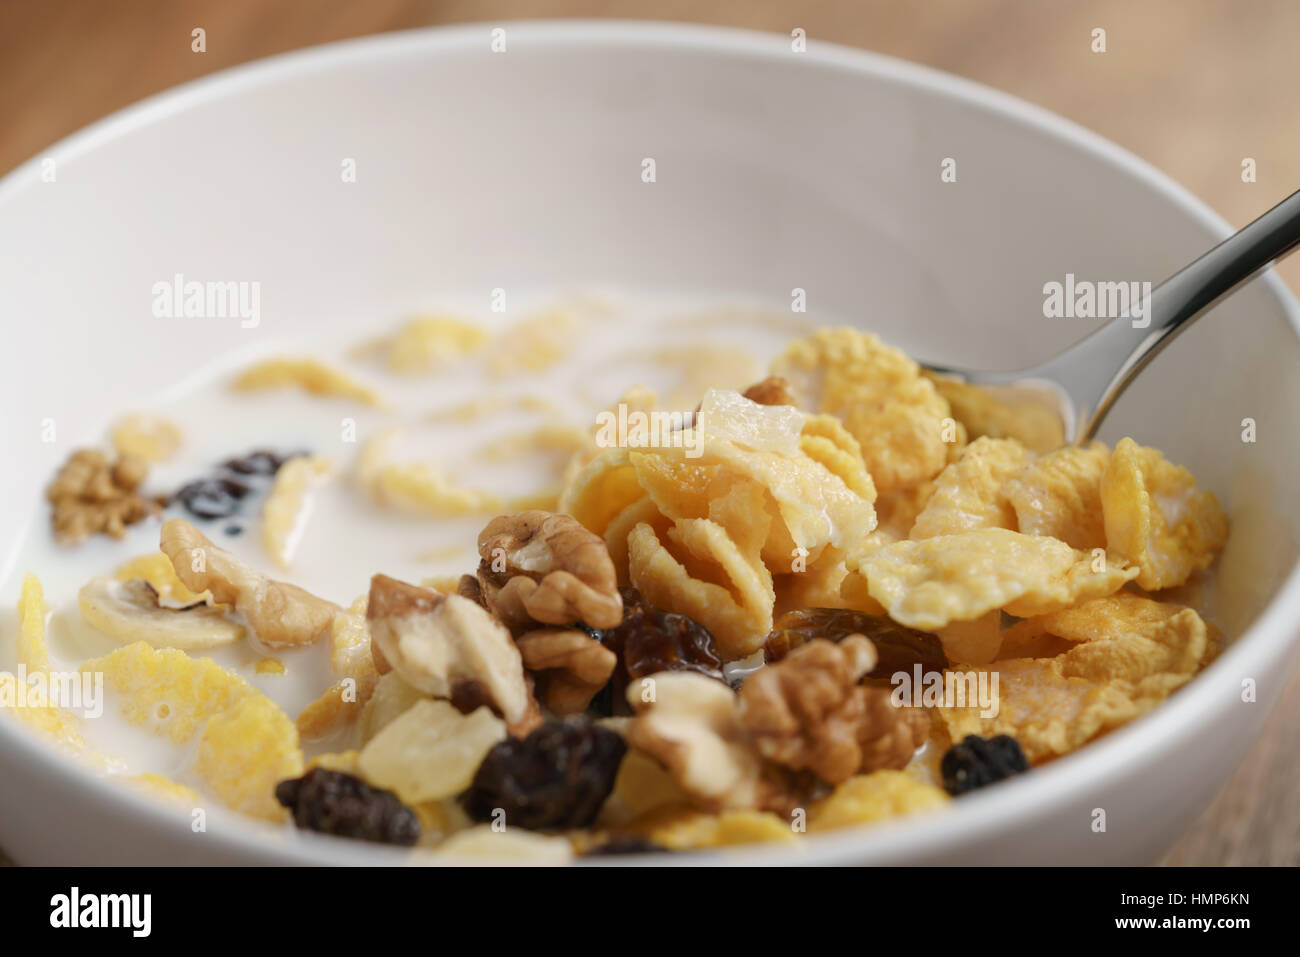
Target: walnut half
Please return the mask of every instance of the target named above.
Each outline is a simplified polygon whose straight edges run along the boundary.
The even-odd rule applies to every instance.
[[[481,560],[477,575],[485,605],[517,635],[539,624],[565,626],[580,622],[595,628],[611,628],[621,623],[623,611],[614,566],[604,541],[570,516],[535,510],[495,517],[482,531],[477,542]]]
[[[827,784],[836,785],[861,772],[904,768],[928,732],[928,717],[923,709],[894,707],[888,689],[858,685],[859,679],[876,665],[876,651],[869,639],[855,634],[837,644],[820,638],[794,650],[786,658],[751,675],[739,692],[739,721],[763,758],[792,771],[810,771]]]
[[[211,591],[214,602],[233,605],[263,643],[272,648],[294,647],[311,644],[329,632],[339,607],[294,585],[270,579],[245,564],[229,552],[215,545],[187,520],[173,517],[162,525],[159,548],[166,554],[182,583],[193,592]]]
[[[525,667],[536,676],[539,699],[554,714],[561,716],[580,713],[586,709],[594,697],[608,682],[618,662],[617,655],[585,632],[577,629],[545,628],[528,632],[515,639]]]

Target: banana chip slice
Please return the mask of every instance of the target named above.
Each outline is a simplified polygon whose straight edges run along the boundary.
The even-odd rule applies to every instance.
[[[205,604],[176,607],[160,605],[159,594],[149,582],[141,578],[120,581],[107,577],[97,577],[82,587],[77,597],[84,620],[99,631],[125,644],[141,640],[156,648],[174,648],[188,651],[209,649],[234,643],[245,638],[245,628],[226,617],[223,608]]]

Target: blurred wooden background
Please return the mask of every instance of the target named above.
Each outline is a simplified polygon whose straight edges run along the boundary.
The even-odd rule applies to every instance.
[[[530,18],[579,17],[698,21],[780,32],[802,27],[811,38],[868,48],[969,77],[1055,111],[1121,144],[1165,171],[1239,227],[1300,186],[1300,130],[1293,91],[1300,89],[1300,1],[1284,0],[811,0],[506,0],[1,0],[0,5],[0,174],[70,133],[149,94],[232,65],[284,51],[359,35],[431,25]],[[1251,750],[1221,798],[1167,860],[1174,864],[1300,864],[1300,762],[1300,678],[1295,678],[1263,739]],[[1107,31],[1107,53],[1091,52],[1091,31],[1099,26]],[[1300,290],[1299,257],[1281,267],[1283,277]],[[206,29],[207,52],[191,52],[191,29]],[[1244,157],[1256,160],[1257,183],[1241,182]]]

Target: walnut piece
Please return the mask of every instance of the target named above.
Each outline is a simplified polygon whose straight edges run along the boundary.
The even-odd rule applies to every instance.
[[[477,542],[481,560],[477,575],[485,605],[516,634],[538,625],[571,625],[580,622],[595,628],[611,628],[621,623],[623,611],[614,566],[604,541],[570,516],[534,510],[494,518],[482,531]]]
[[[138,455],[125,454],[113,461],[103,452],[91,448],[74,451],[47,488],[46,494],[53,507],[52,524],[57,541],[73,545],[98,532],[121,539],[127,526],[159,513],[162,509],[158,502],[139,495],[137,491],[147,475],[149,463]]]
[[[630,684],[626,696],[636,715],[627,730],[628,743],[660,761],[693,803],[709,811],[754,807],[760,800],[761,757],[751,746],[740,723],[735,694],[727,685],[691,671],[663,672]]]
[[[796,402],[788,380],[780,376],[770,376],[746,389],[743,393],[743,397],[758,404],[770,406],[783,405],[795,406]]]
[[[876,650],[868,638],[855,634],[838,643],[818,638],[794,650],[784,659],[752,674],[739,692],[739,722],[763,758],[791,771],[808,771],[827,784],[836,785],[855,775],[881,769],[902,769],[928,733],[928,719],[923,709],[894,707],[887,688],[860,686],[859,679],[876,665]]]
[[[311,644],[330,632],[339,607],[294,585],[269,579],[213,543],[188,521],[174,517],[162,525],[160,548],[166,554],[182,584],[196,593],[211,591],[214,602],[232,605],[243,617],[263,644],[273,648],[295,647]]]
[[[616,654],[585,632],[577,629],[546,628],[530,631],[516,639],[525,668],[535,673],[541,702],[554,714],[561,716],[580,713],[586,709],[595,695],[607,684],[619,659]]]
[[[407,682],[427,694],[446,699],[464,698],[476,682],[492,706],[510,725],[522,721],[529,710],[531,696],[525,678],[520,653],[507,630],[485,610],[466,598],[408,584],[380,574],[372,578],[367,610],[372,643],[382,659]]]

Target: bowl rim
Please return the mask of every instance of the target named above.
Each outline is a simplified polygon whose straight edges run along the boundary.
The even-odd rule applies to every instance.
[[[1092,791],[1132,772],[1134,766],[1216,719],[1237,693],[1240,673],[1268,674],[1261,666],[1284,664],[1300,638],[1293,623],[1300,617],[1300,562],[1295,563],[1264,610],[1207,670],[1152,712],[1033,773],[965,797],[944,813],[800,838],[798,845],[765,845],[637,859],[604,858],[600,865],[638,864],[664,866],[722,863],[735,865],[887,863],[937,856],[1078,794],[1083,780]],[[721,26],[656,21],[559,19],[480,22],[368,35],[287,52],[217,71],[138,101],[50,145],[0,179],[0,207],[39,182],[40,164],[52,156],[63,162],[91,154],[97,148],[197,106],[277,82],[374,60],[486,49],[485,32],[505,27],[512,41],[547,47],[671,49],[790,63],[789,36]],[[1233,232],[1227,222],[1174,180],[1119,145],[1048,110],[982,84],[899,58],[810,37],[800,62],[946,97],[1050,136],[1133,177],[1221,239]],[[231,855],[268,864],[328,864],[359,865],[455,863],[411,857],[409,852],[298,831],[285,842],[266,839],[285,829],[221,813],[209,838],[220,841]],[[143,829],[160,827],[172,811],[62,756],[17,720],[0,720],[0,753],[15,753],[82,800],[100,803]],[[1259,277],[1300,339],[1300,304],[1272,269]]]

